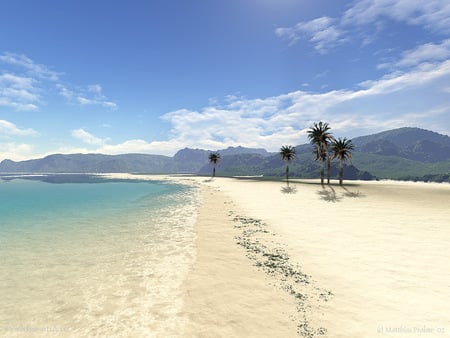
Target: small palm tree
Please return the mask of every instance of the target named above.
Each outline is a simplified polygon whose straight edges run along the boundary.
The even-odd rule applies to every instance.
[[[212,177],[215,177],[216,167],[217,164],[220,160],[220,154],[217,152],[213,152],[209,154],[208,158],[210,163],[213,164],[213,172]]]
[[[322,164],[321,171],[321,183],[324,184],[324,173],[325,161],[328,161],[328,171],[327,180],[329,185],[330,166],[331,168],[330,158],[328,150],[329,146],[334,139],[332,135],[329,131],[331,129],[327,123],[321,122],[316,123],[316,121],[311,128],[307,132],[310,143],[314,145],[314,152],[316,156],[316,160],[321,160]]]
[[[285,145],[283,146],[282,146],[279,153],[284,161],[286,162],[286,179],[287,183],[289,179],[289,162],[293,160],[294,159],[296,154],[296,148],[290,145]]]
[[[341,139],[341,138],[338,139],[333,141],[332,145],[333,157],[334,158],[338,158],[339,160],[339,184],[342,185],[343,183],[343,163],[348,160],[351,162],[352,155],[351,152],[354,148],[352,141],[346,138]]]

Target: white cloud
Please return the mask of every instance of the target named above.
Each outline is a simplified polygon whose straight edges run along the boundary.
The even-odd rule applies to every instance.
[[[148,142],[144,140],[138,139],[134,139],[132,140],[128,140],[122,143],[118,144],[106,144],[96,150],[96,152],[106,154],[113,154],[136,153],[141,153],[156,154],[168,156],[172,156],[175,152],[187,146],[174,139],[167,141],[158,141]]]
[[[413,49],[402,52],[401,57],[397,61],[389,63],[385,63],[378,66],[378,68],[402,68],[416,66],[422,63],[440,61],[445,60],[450,58],[450,39],[446,39],[440,43],[429,43],[420,45]]]
[[[0,143],[1,150],[0,160],[7,159],[16,161],[27,160],[35,157],[33,145],[22,143],[7,142],[9,143]]]
[[[210,104],[199,110],[182,109],[165,114],[161,118],[171,124],[169,140],[149,142],[141,139],[134,139],[114,144],[96,137],[81,129],[78,136],[92,145],[99,145],[94,151],[109,154],[132,153],[147,153],[167,155],[171,156],[178,150],[186,147],[216,150],[231,146],[262,147],[276,152],[282,144],[299,144],[307,142],[306,132],[313,122],[321,120],[329,122],[337,136],[355,137],[360,135],[405,126],[417,126],[437,130],[438,121],[450,124],[450,108],[447,103],[448,95],[444,90],[435,102],[426,102],[416,93],[422,93],[424,89],[434,92],[450,79],[450,60],[433,65],[420,65],[408,72],[391,74],[375,81],[365,82],[359,90],[337,90],[321,93],[297,91],[273,97],[250,99],[239,97],[227,97],[224,103],[215,102],[215,106]]]
[[[335,24],[336,20],[329,17],[321,17],[313,20],[299,23],[293,27],[282,28],[278,28],[274,31],[278,36],[287,39],[290,45],[295,44],[298,40],[303,39],[309,40],[317,51],[322,54],[326,53],[329,49],[334,47],[339,44],[343,43],[346,39],[344,38],[345,32]]]
[[[98,84],[93,84],[95,85],[90,85],[87,87],[88,91],[95,94],[100,94],[101,96],[102,91],[102,87]]]
[[[102,139],[95,136],[81,128],[79,129],[72,130],[71,134],[74,138],[78,139],[87,144],[92,145],[102,145],[108,140],[106,139]]]
[[[366,81],[360,85],[367,87],[367,92],[370,92],[374,94],[379,94],[387,92],[399,91],[408,87],[423,85],[437,79],[450,75],[450,59],[436,65],[432,64],[422,64],[410,72],[402,73],[396,73],[385,76],[381,79],[376,81]]]
[[[72,136],[86,144],[86,148],[59,147],[60,151],[95,152],[110,154],[131,153],[152,153],[172,156],[177,150],[185,147],[211,149],[221,149],[230,146],[263,147],[271,151],[277,151],[282,144],[299,144],[307,142],[306,131],[313,122],[322,120],[330,123],[336,136],[352,137],[402,126],[417,126],[442,131],[443,127],[436,129],[437,125],[450,125],[450,107],[448,103],[449,95],[445,90],[450,82],[450,59],[431,63],[420,63],[401,72],[393,72],[372,81],[366,81],[357,89],[332,90],[327,92],[317,93],[300,90],[276,96],[250,99],[237,96],[229,96],[221,103],[215,100],[200,110],[181,109],[168,113],[160,117],[171,125],[168,140],[150,141],[139,139],[133,139],[113,144],[110,139],[98,137],[81,128],[72,131]],[[430,100],[425,98],[428,94],[434,97]],[[10,131],[14,126],[8,125]]]
[[[25,69],[32,75],[42,79],[54,81],[58,81],[61,74],[51,70],[47,67],[41,64],[37,64],[27,56],[13,53],[7,53],[0,54],[0,61],[11,65],[18,66]]]
[[[340,18],[321,17],[308,21],[300,22],[293,27],[275,28],[275,34],[289,41],[289,45],[294,45],[299,39],[308,40],[319,53],[323,54],[335,47],[351,41],[359,40],[362,46],[373,43],[375,34],[384,29],[383,22],[387,19],[414,26],[420,26],[428,30],[442,34],[450,34],[450,2],[443,0],[430,0],[426,1],[418,0],[357,0],[354,5],[344,12]]]
[[[75,93],[71,90],[69,89],[65,86],[61,84],[57,84],[56,86],[59,90],[59,94],[65,98],[65,99],[69,101],[73,100]]]
[[[102,100],[101,105],[107,108],[113,109],[113,110],[117,109],[117,104],[115,102],[109,101],[103,101]]]
[[[31,59],[26,56],[13,53],[4,53],[0,55],[0,61],[10,66],[11,70],[8,73],[0,74],[0,105],[14,108],[16,110],[39,110],[38,104],[41,100],[41,95],[49,95],[52,91],[51,86],[56,86],[59,95],[65,98],[68,102],[83,105],[96,105],[113,110],[117,109],[117,103],[105,96],[102,92],[102,86],[99,84],[93,84],[83,87],[79,87],[63,83],[60,79],[62,73],[58,73],[41,64],[37,64]],[[13,72],[14,66],[27,76],[24,76]]]
[[[35,111],[39,110],[38,106],[34,104],[29,103],[25,103],[15,102],[12,100],[5,98],[1,98],[0,96],[0,106],[12,107],[13,108],[18,111]]]
[[[422,65],[408,72],[391,74],[376,81],[365,82],[363,88],[355,90],[336,90],[323,93],[311,93],[303,91],[297,91],[282,95],[263,99],[236,99],[225,106],[217,107],[206,107],[198,111],[184,109],[165,114],[162,118],[172,124],[171,141],[184,146],[214,149],[239,145],[254,147],[262,147],[275,152],[282,143],[300,144],[307,141],[306,130],[314,121],[323,120],[330,122],[335,133],[351,133],[358,129],[373,132],[404,126],[413,125],[425,127],[450,112],[450,107],[441,108],[448,98],[444,92],[437,102],[425,103],[416,93],[421,93],[425,87],[432,92],[450,79],[450,60],[434,65]],[[431,118],[430,111],[435,111],[437,115]],[[423,111],[419,108],[417,102],[424,105]],[[441,105],[440,110],[435,107]]]
[[[5,73],[0,75],[0,106],[10,107],[18,111],[31,111],[38,110],[38,106],[36,105],[40,100],[40,96],[37,94],[38,90],[35,86],[35,80],[29,77],[18,76],[10,73]]]
[[[94,85],[90,85],[84,88],[70,89],[65,85],[61,84],[58,84],[57,87],[59,90],[59,94],[65,98],[69,102],[78,104],[83,106],[90,105],[98,105],[110,109],[114,110],[118,107],[116,103],[110,100],[104,95],[102,93],[102,88],[99,84]]]
[[[32,129],[28,128],[29,129],[21,129],[19,128],[14,124],[8,121],[4,120],[0,120],[0,136],[4,135],[9,136],[34,136],[38,135],[38,133]]]
[[[450,2],[443,0],[429,0],[425,1],[419,0],[362,0],[355,3],[355,5],[347,10],[344,14],[342,20],[343,24],[350,25],[365,25],[370,24],[384,17],[397,21],[406,23],[410,25],[420,25],[432,31],[437,31],[450,33]]]

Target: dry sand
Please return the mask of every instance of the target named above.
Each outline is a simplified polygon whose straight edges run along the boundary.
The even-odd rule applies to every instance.
[[[204,186],[203,203],[200,210],[197,231],[198,258],[188,278],[185,305],[190,324],[188,336],[219,337],[298,337],[295,326],[302,323],[310,326],[302,333],[320,336],[321,328],[326,328],[326,337],[435,337],[450,336],[450,185],[394,182],[352,182],[342,187],[335,185],[323,187],[315,181],[291,182],[289,193],[283,183],[219,178],[209,181],[196,178]],[[232,215],[262,220],[274,240],[271,246],[281,248],[289,256],[291,266],[299,265],[301,272],[311,276],[307,282],[280,281],[280,274],[270,274],[254,266],[256,261],[245,257],[245,249],[235,243],[241,229],[237,229]],[[267,234],[257,232],[256,237],[268,244]],[[287,293],[286,283],[292,283],[297,292]],[[294,296],[299,294],[307,296],[300,303]],[[328,297],[322,297],[327,291],[333,294]]]
[[[222,194],[214,190],[203,187],[203,202],[200,208],[197,225],[197,257],[186,283],[185,311],[188,318],[186,337],[293,337],[297,336],[295,323],[289,317],[295,313],[295,302],[286,292],[271,285],[263,272],[257,270],[246,256],[244,251],[236,243],[235,236],[238,234],[230,217],[230,201]]]
[[[211,180],[199,177],[169,179],[200,185],[202,189],[202,203],[199,210],[196,232],[197,257],[185,283],[184,311],[181,315],[188,323],[185,337],[299,337],[298,330],[305,336],[318,337],[445,337],[450,335],[450,185],[403,182],[348,182],[343,188],[337,185],[321,186],[316,180],[292,181],[288,190],[284,183],[278,182],[223,178]],[[271,257],[282,257],[272,267]]]

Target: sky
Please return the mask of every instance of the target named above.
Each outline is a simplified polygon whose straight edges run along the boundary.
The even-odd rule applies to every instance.
[[[418,127],[450,135],[450,2],[446,0],[370,0],[348,1],[324,0],[52,0],[0,0],[0,159],[22,160],[42,157],[54,153],[147,153],[171,156],[185,147],[215,150],[238,145],[278,151],[281,146],[308,143],[306,132],[313,122],[322,121],[329,123],[335,136],[351,138],[400,127]]]

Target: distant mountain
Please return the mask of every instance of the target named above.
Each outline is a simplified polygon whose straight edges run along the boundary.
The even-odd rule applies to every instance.
[[[229,147],[225,149],[220,151],[221,156],[241,155],[244,154],[257,154],[263,156],[261,157],[265,157],[273,155],[273,153],[270,153],[266,150],[262,148],[246,148],[239,146],[237,147]]]
[[[450,137],[426,130],[417,128],[399,128],[372,135],[354,138],[355,150],[359,152],[366,153],[389,156],[396,156],[411,160],[430,163],[450,160]]]
[[[172,157],[158,155],[138,154],[109,155],[97,154],[67,154],[69,155],[58,154],[50,155],[44,158],[17,162],[9,160],[3,160],[0,164],[0,172],[55,173],[94,173],[117,172],[152,173],[198,173],[208,162],[208,156],[211,151],[185,148],[179,151]],[[256,154],[259,156],[267,156],[270,154],[265,150],[240,147],[234,148],[232,147],[219,151],[223,158],[232,156]]]
[[[39,159],[17,162],[9,160],[5,160],[0,163],[0,172],[13,172],[50,173],[92,173],[115,172],[140,172],[161,173],[171,171],[172,159],[169,157],[157,155],[137,154],[112,155],[94,154],[71,154],[69,155],[55,154]]]
[[[347,166],[344,172],[344,179],[371,179],[380,178],[437,181],[450,181],[450,137],[419,128],[401,128],[352,139],[355,146],[351,165]],[[134,154],[113,155],[91,154],[51,155],[41,159],[16,162],[7,159],[0,163],[0,172],[57,173],[94,173],[117,172],[152,173],[190,173],[211,174],[211,166],[208,161],[209,150],[184,148],[171,157],[158,155]],[[263,149],[238,147],[230,147],[219,151],[221,158],[217,170],[217,174],[226,176],[241,175],[260,175],[276,177],[283,177],[285,172],[285,164],[278,153],[270,153]],[[320,177],[320,163],[314,160],[311,144],[296,145],[297,157],[290,165],[291,177],[314,178]],[[333,161],[331,176],[337,178],[337,161]]]

